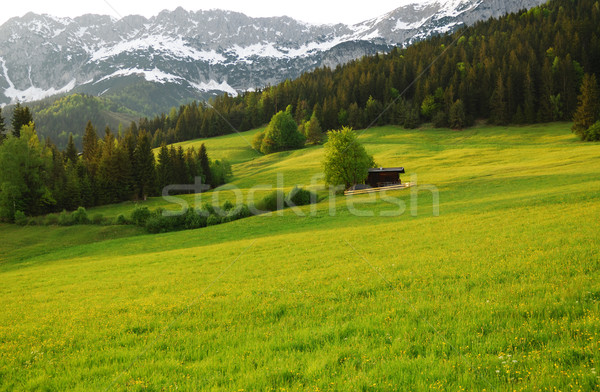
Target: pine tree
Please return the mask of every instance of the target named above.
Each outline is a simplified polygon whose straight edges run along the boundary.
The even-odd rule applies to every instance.
[[[463,129],[466,124],[465,114],[465,110],[463,102],[459,98],[452,106],[450,110],[449,117],[449,124],[452,129],[459,129],[459,130]]]
[[[496,84],[496,87],[492,95],[490,104],[491,108],[491,122],[500,125],[504,125],[508,123],[508,111],[506,93],[502,75],[500,74],[498,77]]]
[[[323,137],[323,133],[318,119],[317,118],[313,112],[313,114],[309,122],[305,126],[305,132],[307,143],[312,144],[317,144],[321,143]]]
[[[204,183],[208,185],[212,185],[212,177],[210,169],[210,162],[207,153],[206,147],[203,142],[198,153],[198,158],[203,177]]]
[[[29,108],[26,106],[22,106],[18,102],[13,112],[12,125],[13,130],[12,132],[14,137],[19,137],[20,135],[21,128],[26,125],[33,122],[33,118]]]
[[[155,173],[155,162],[154,155],[152,151],[150,137],[148,133],[144,131],[140,131],[138,136],[137,143],[134,153],[135,160],[134,164],[135,172],[135,180],[137,188],[137,194],[140,199],[145,199],[148,194],[154,185]]]
[[[78,152],[75,146],[72,133],[70,133],[67,147],[65,151],[65,158],[69,161],[74,164],[77,162]]]
[[[93,176],[95,171],[95,167],[99,156],[99,152],[98,138],[97,133],[95,128],[90,121],[87,124],[83,138],[83,159]]]
[[[5,120],[2,114],[2,108],[0,108],[0,144],[3,142],[6,137],[6,131]]]
[[[158,162],[156,167],[157,177],[157,185],[159,193],[162,193],[162,190],[167,186],[173,184],[173,170],[170,157],[169,150],[164,142],[160,149],[158,156]]]
[[[574,123],[572,130],[583,139],[585,139],[585,133],[596,121],[600,120],[600,94],[596,77],[594,74],[585,74],[581,88],[581,93],[578,98],[579,103],[573,119]]]

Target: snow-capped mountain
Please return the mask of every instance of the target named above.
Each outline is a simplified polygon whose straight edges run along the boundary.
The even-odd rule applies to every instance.
[[[175,100],[206,98],[207,94],[227,92],[234,95],[241,91],[258,88],[292,78],[320,66],[335,66],[363,56],[389,50],[392,46],[409,44],[435,34],[448,32],[461,26],[541,4],[543,0],[427,0],[401,7],[383,16],[354,25],[311,25],[286,17],[252,18],[240,13],[218,10],[191,12],[179,8],[171,12],[165,11],[149,19],[139,16],[130,16],[117,20],[108,16],[86,15],[75,18],[61,18],[30,13],[20,18],[13,18],[0,27],[0,104],[31,101],[57,94],[76,91],[99,95],[116,93],[122,89],[143,81],[168,86]]]

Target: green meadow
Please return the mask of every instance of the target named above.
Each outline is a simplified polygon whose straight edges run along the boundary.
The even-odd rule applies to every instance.
[[[191,231],[152,235],[132,226],[93,226],[55,227],[0,225],[0,391],[168,391],[172,390],[263,391],[587,391],[600,390],[600,143],[580,143],[566,122],[522,127],[477,127],[462,131],[384,127],[361,131],[360,139],[379,166],[405,166],[404,181],[417,181],[415,188],[381,194],[350,197],[332,195],[312,181],[321,172],[322,145],[262,157],[247,144],[258,130],[213,139],[181,143],[186,148],[206,143],[210,157],[231,161],[234,177],[230,185],[202,195],[201,202],[257,198],[276,187],[306,186],[319,192],[319,204]],[[108,217],[131,213],[133,202],[91,209]],[[179,208],[158,198],[141,203],[151,208]],[[196,197],[188,194],[181,198],[192,205]]]

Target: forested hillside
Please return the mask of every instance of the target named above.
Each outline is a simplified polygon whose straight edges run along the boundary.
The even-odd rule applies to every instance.
[[[120,124],[127,126],[133,121],[137,121],[141,115],[109,98],[97,97],[81,94],[73,94],[56,99],[47,99],[29,106],[38,131],[43,137],[51,139],[61,150],[67,146],[70,134],[72,134],[76,146],[80,149],[82,145],[82,136],[88,121],[103,129],[108,126],[114,130],[118,129]],[[10,123],[14,107],[8,107],[2,112]]]
[[[584,73],[600,73],[600,4],[593,0],[554,0],[540,7],[480,23],[452,34],[433,38],[404,49],[395,49],[390,54],[366,57],[335,69],[323,68],[305,74],[298,79],[235,97],[225,94],[206,104],[195,103],[172,110],[170,114],[142,120],[138,126],[153,134],[153,146],[201,137],[208,137],[251,129],[268,122],[274,114],[291,104],[298,124],[309,119],[314,111],[324,129],[334,129],[344,125],[361,128],[374,124],[398,124],[411,128],[429,120],[440,126],[465,127],[477,119],[486,119],[495,124],[523,124],[572,119],[577,106],[577,100]]]

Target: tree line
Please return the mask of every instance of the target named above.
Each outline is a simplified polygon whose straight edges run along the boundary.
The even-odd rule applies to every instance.
[[[91,122],[87,124],[83,138],[83,149],[81,153],[77,150],[71,134],[66,150],[61,151],[48,139],[39,139],[28,109],[19,105],[13,117],[13,132],[0,141],[0,220],[13,221],[15,214],[32,216],[65,210],[108,204],[160,195],[164,186],[172,184],[194,184],[197,177],[202,178],[204,184],[216,186],[226,183],[231,175],[231,167],[226,161],[210,160],[204,144],[197,150],[163,145],[156,160],[152,147],[150,134],[144,130],[140,130],[133,124],[122,134],[116,134],[107,126],[102,138],[98,137],[97,131]],[[0,129],[4,127],[4,121],[0,111]]]
[[[297,79],[235,97],[225,94],[205,103],[193,103],[172,109],[170,113],[140,120],[139,127],[151,131],[153,147],[171,143],[253,129],[269,122],[273,115],[289,106],[298,125],[315,118],[325,131],[348,126],[359,129],[372,125],[394,124],[413,129],[424,122],[431,122],[440,127],[464,128],[478,119],[484,119],[493,124],[524,124],[555,121],[571,121],[578,106],[578,94],[585,74],[598,74],[600,70],[600,4],[594,0],[554,0],[543,6],[483,22],[448,35],[434,37],[404,49],[396,48],[389,54],[366,57],[333,69],[325,67],[305,74]]]

